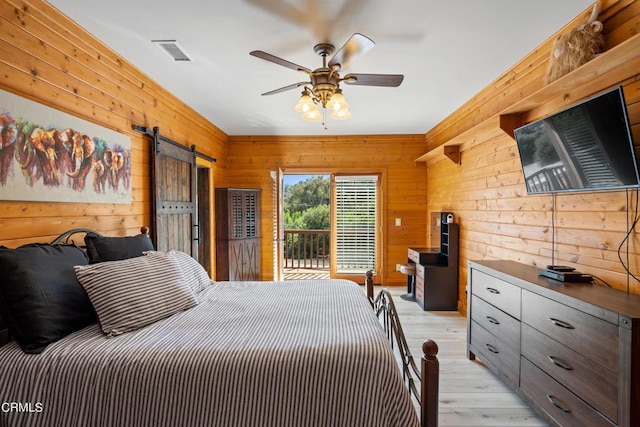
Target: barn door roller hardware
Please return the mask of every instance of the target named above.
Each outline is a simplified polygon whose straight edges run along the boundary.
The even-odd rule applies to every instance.
[[[138,125],[132,125],[132,129],[137,132],[141,133],[148,136],[152,138],[156,141],[156,151],[158,148],[158,142],[165,142],[173,145],[179,148],[184,149],[188,149],[190,148],[162,135],[159,132],[159,128],[155,126],[152,130],[147,127]],[[196,150],[196,146],[192,145],[190,150],[194,151],[196,156],[204,159],[210,162],[217,162],[217,159],[209,156]]]

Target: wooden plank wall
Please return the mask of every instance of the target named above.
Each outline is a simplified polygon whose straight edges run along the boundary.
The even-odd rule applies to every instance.
[[[407,262],[407,247],[412,246],[424,246],[427,230],[425,181],[427,176],[425,164],[415,164],[414,160],[424,149],[424,135],[379,135],[374,136],[345,136],[319,137],[231,136],[229,140],[228,161],[228,182],[230,186],[257,188],[262,190],[261,202],[262,208],[262,258],[263,279],[268,280],[273,276],[273,243],[272,239],[273,183],[270,172],[281,168],[286,173],[378,173],[382,175],[383,218],[381,234],[383,238],[382,246],[383,271],[378,273],[375,281],[388,285],[406,285],[406,277],[395,271],[395,264]],[[402,218],[402,226],[398,227],[394,225],[395,218]]]
[[[90,227],[109,235],[123,235],[137,233],[141,225],[151,225],[150,140],[131,130],[132,124],[150,127],[159,126],[163,135],[188,146],[195,144],[198,150],[224,163],[227,135],[123,59],[117,54],[43,0],[0,0],[0,88],[130,136],[132,143],[132,205],[17,202],[0,202],[0,245],[14,247],[25,243],[49,241],[67,229],[79,227]],[[214,181],[224,182],[224,170],[213,163]]]
[[[552,209],[553,199],[551,195],[531,196],[526,195],[520,161],[514,140],[505,134],[493,132],[479,125],[516,101],[533,93],[542,87],[551,46],[557,35],[553,36],[426,134],[427,146],[435,147],[470,129],[481,129],[473,137],[478,143],[462,151],[462,165],[455,164],[442,155],[429,160],[427,170],[428,211],[453,210],[461,227],[461,264],[459,288],[462,309],[466,310],[465,288],[467,280],[466,262],[471,259],[510,259],[533,265],[546,266],[552,260]],[[602,278],[616,288],[640,294],[640,284],[627,276],[618,258],[617,250],[627,231],[627,193],[622,191],[556,195],[556,243],[555,263],[574,266],[579,270]],[[603,0],[599,19],[603,22],[607,50],[640,32],[640,0]],[[621,80],[624,90],[636,145],[640,144],[640,74],[640,70],[620,70],[634,77]],[[590,94],[576,93],[569,90],[561,97],[551,99],[524,117],[526,123],[575,103],[584,97],[599,93],[608,88],[595,86]],[[640,275],[640,239],[636,229],[629,243],[629,266],[636,275]],[[588,9],[558,33],[565,33],[590,13]],[[628,195],[631,210],[636,206],[636,192]],[[627,256],[625,251],[622,256],[626,263]]]
[[[554,36],[425,135],[322,137],[229,137],[43,0],[0,0],[0,88],[39,102],[130,136],[133,149],[132,175],[133,197],[132,205],[13,202],[0,202],[0,244],[12,247],[35,241],[47,241],[71,227],[93,227],[111,236],[135,233],[140,225],[150,224],[151,201],[149,140],[131,130],[131,125],[159,126],[163,135],[186,145],[195,144],[200,152],[219,159],[212,167],[214,186],[254,186],[262,189],[262,227],[271,230],[272,184],[269,172],[281,167],[290,172],[375,172],[384,174],[384,207],[383,240],[384,271],[383,284],[404,284],[404,277],[394,271],[395,264],[406,261],[406,247],[425,244],[428,233],[428,212],[449,209],[456,212],[461,226],[461,265],[471,258],[510,258],[533,264],[547,264],[550,258],[551,196],[526,196],[514,141],[506,136],[494,138],[463,152],[463,165],[457,166],[442,156],[426,165],[412,162],[430,145],[442,143],[480,123],[540,87]],[[616,249],[626,229],[626,196],[624,192],[565,195],[557,197],[558,255],[556,262],[571,264],[626,289],[626,277],[617,259]],[[602,5],[608,49],[640,31],[640,3],[636,0],[603,0]],[[636,139],[640,141],[640,76],[624,82]],[[265,238],[262,245],[264,278],[269,280],[273,264],[271,239]],[[552,100],[534,114],[541,115],[578,101],[569,93],[564,97]],[[631,242],[631,268],[638,272],[638,238],[636,232]],[[466,269],[462,266],[460,281],[461,296],[466,282]],[[403,219],[402,228],[393,225],[396,216]],[[631,283],[631,292],[640,293],[639,285]],[[571,28],[581,17],[566,27]]]

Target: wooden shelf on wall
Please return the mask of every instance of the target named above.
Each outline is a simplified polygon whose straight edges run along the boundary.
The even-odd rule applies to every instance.
[[[570,92],[576,100],[586,98],[621,82],[637,74],[640,64],[640,34],[637,34],[593,59],[579,68],[547,85],[515,103],[507,107],[502,111],[453,138],[434,147],[428,147],[428,152],[419,157],[415,162],[426,162],[443,153],[453,161],[460,164],[462,160],[461,155],[462,151],[493,137],[500,136],[505,133],[512,137],[514,129],[524,124],[523,115],[545,104],[550,99],[564,95]],[[458,153],[452,158],[446,153]]]
[[[452,147],[457,147],[458,156],[457,160],[451,159],[455,163],[460,164],[462,160],[460,152],[465,149],[469,148],[483,141],[492,136],[501,136],[503,131],[500,125],[501,116],[496,115],[490,118],[444,143],[430,150],[414,161],[419,162],[426,162],[446,152],[452,150]],[[482,135],[482,140],[478,139]]]

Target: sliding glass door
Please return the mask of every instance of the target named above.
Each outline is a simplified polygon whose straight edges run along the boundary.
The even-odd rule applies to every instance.
[[[332,278],[350,278],[359,281],[364,273],[369,270],[381,273],[380,267],[382,263],[380,246],[382,241],[381,223],[381,180],[379,174],[345,174],[331,173],[330,178],[330,223],[329,242],[326,247],[322,245],[322,253],[326,259]],[[274,241],[274,278],[286,277],[290,272],[284,258],[287,252],[284,225],[283,170],[272,171],[273,185],[274,221],[273,225]],[[323,260],[322,269],[326,268]],[[316,270],[321,270],[316,264]],[[306,171],[305,177],[310,176]],[[314,269],[313,264],[309,269]]]

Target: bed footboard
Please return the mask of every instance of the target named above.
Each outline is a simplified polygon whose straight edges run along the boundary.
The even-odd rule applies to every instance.
[[[438,347],[436,343],[432,340],[428,340],[423,343],[422,348],[423,354],[421,362],[421,372],[420,379],[421,383],[420,406],[421,425],[424,427],[436,427],[438,423],[439,382],[439,362],[437,357]]]
[[[434,341],[430,340],[425,341],[422,346],[422,354],[420,370],[416,365],[414,358],[409,348],[392,298],[389,292],[385,289],[380,290],[374,298],[372,281],[366,280],[366,287],[367,296],[376,314],[381,321],[392,347],[399,353],[402,364],[402,372],[403,378],[410,392],[420,404],[421,427],[434,427],[438,425],[439,377],[439,362],[437,357],[438,347]],[[420,390],[418,390],[416,382],[420,382]]]

